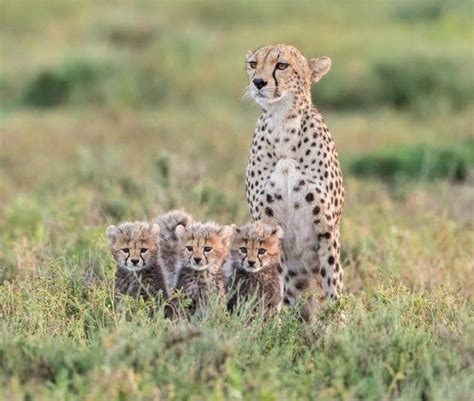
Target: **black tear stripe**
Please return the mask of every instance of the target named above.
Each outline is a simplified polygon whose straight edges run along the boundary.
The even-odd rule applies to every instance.
[[[276,63],[272,74],[273,78],[275,82],[276,91],[278,91],[278,82],[276,78],[276,73],[278,62],[280,56],[280,52],[277,57]]]
[[[278,90],[278,82],[276,78],[276,69],[277,71],[276,65],[275,67],[272,74],[273,78],[275,82],[275,88],[277,92]]]
[[[204,251],[203,254],[203,255],[206,261],[206,266],[209,262],[208,259]]]

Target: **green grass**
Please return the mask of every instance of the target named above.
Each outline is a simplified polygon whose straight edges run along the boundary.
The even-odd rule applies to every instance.
[[[472,159],[472,92],[472,4],[468,2],[398,1],[361,4],[342,2],[155,2],[25,1],[2,1],[0,16],[0,374],[0,399],[11,400],[420,400],[425,401],[470,400],[474,388],[473,301],[474,282],[472,252],[474,241]],[[341,304],[319,311],[316,327],[305,327],[292,309],[285,309],[279,320],[263,321],[243,310],[230,316],[215,302],[204,317],[190,322],[165,320],[159,312],[151,317],[147,305],[130,300],[128,314],[122,315],[113,308],[112,295],[114,266],[104,234],[106,225],[126,220],[149,219],[173,207],[184,207],[198,219],[212,219],[222,223],[243,223],[249,219],[243,184],[246,160],[258,106],[239,100],[246,83],[243,62],[245,51],[265,43],[293,43],[311,57],[330,55],[333,70],[313,88],[313,97],[333,134],[343,165],[347,195],[341,234],[345,289]],[[337,322],[340,311],[348,318],[345,328]]]
[[[207,314],[198,321],[173,323],[160,317],[150,318],[144,305],[134,305],[135,314],[127,321],[113,310],[110,290],[111,268],[104,273],[107,278],[89,287],[70,271],[57,264],[46,268],[28,283],[7,284],[1,294],[3,320],[12,331],[3,331],[0,343],[0,361],[4,377],[20,396],[29,396],[35,399],[111,399],[145,399],[159,395],[166,399],[313,399],[317,394],[319,399],[409,400],[418,399],[468,399],[470,387],[474,384],[470,369],[472,358],[472,306],[463,298],[439,289],[433,292],[413,291],[394,283],[390,288],[379,287],[370,295],[348,296],[340,307],[350,318],[345,328],[340,328],[334,321],[334,310],[319,314],[319,324],[311,330],[303,326],[293,310],[285,310],[280,318],[263,323],[261,319],[251,319],[248,311],[243,310],[231,316],[226,314],[221,304],[213,303]],[[454,377],[457,384],[452,388]]]

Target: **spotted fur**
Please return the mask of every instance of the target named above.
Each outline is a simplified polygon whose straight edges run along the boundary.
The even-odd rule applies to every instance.
[[[124,223],[118,226],[112,225],[107,228],[106,233],[117,267],[115,275],[115,293],[118,295],[126,294],[134,297],[153,298],[161,294],[164,298],[168,298],[168,292],[159,255],[159,226],[156,224],[151,224],[140,222]]]
[[[293,304],[304,295],[307,300],[302,310],[304,318],[310,319],[317,304],[318,292],[329,298],[336,299],[340,297],[342,286],[342,269],[340,259],[339,228],[344,201],[343,180],[335,144],[319,111],[312,105],[310,88],[312,84],[318,81],[329,71],[331,63],[329,58],[325,57],[307,60],[296,48],[286,45],[265,46],[247,54],[246,61],[250,82],[248,91],[250,95],[263,109],[255,129],[246,172],[246,196],[253,218],[280,225],[285,233],[283,244],[284,258],[285,303]]]
[[[178,239],[176,233],[176,227],[179,225],[186,227],[190,225],[192,221],[192,217],[187,213],[181,210],[174,210],[160,216],[156,219],[156,223],[159,225],[160,231],[160,255],[163,266],[165,270],[168,285],[172,286],[175,278],[175,268],[178,257]]]
[[[229,295],[228,306],[231,310],[239,303],[255,296],[257,301],[257,308],[267,315],[279,311],[283,300],[283,282],[281,260],[281,242],[283,235],[281,228],[258,222],[254,222],[241,227],[234,227],[231,243],[229,258],[224,267],[227,289]]]
[[[230,226],[221,226],[211,222],[206,223],[194,222],[187,227],[177,225],[176,234],[179,241],[178,249],[179,249],[174,289],[181,291],[191,302],[189,310],[191,315],[205,307],[210,291],[216,291],[221,297],[225,293],[225,283],[223,271],[223,265],[228,255],[231,230]]]

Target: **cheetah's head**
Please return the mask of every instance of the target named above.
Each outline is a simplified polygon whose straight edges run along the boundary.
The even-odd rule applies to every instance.
[[[140,222],[124,223],[117,226],[112,225],[107,228],[106,233],[111,249],[113,255],[117,263],[118,267],[130,271],[139,271],[147,268],[153,265],[156,261],[159,249],[159,226],[156,224],[151,224]]]
[[[179,241],[179,250],[181,263],[187,265],[197,271],[207,270],[211,265],[217,265],[227,257],[230,237],[232,229],[228,226],[223,226],[210,222],[206,223],[194,222],[188,226],[178,225],[175,230]]]
[[[262,47],[254,51],[247,52],[246,59],[246,64],[247,74],[250,80],[248,92],[253,99],[263,107],[276,103],[283,99],[289,95],[303,94],[308,95],[312,84],[319,81],[329,70],[331,66],[331,60],[327,57],[323,57],[308,59],[301,54],[299,50],[292,46],[280,44],[276,45],[271,45]]]
[[[272,264],[277,264],[281,262],[281,243],[283,236],[283,230],[279,227],[266,224],[258,221],[241,227],[234,226],[234,229],[231,241],[231,255],[235,267],[250,273],[255,273]]]

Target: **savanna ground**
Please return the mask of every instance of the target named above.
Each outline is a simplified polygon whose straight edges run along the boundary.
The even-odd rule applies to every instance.
[[[261,2],[129,2],[1,0],[0,13],[0,400],[470,400],[474,391],[473,258],[473,47],[473,3],[469,1]],[[293,43],[309,56],[330,55],[334,68],[314,89],[313,96],[335,138],[344,168],[347,196],[342,232],[346,292],[340,305],[319,312],[319,326],[309,329],[300,323],[294,310],[284,310],[280,323],[252,318],[245,309],[230,317],[217,302],[200,321],[171,323],[158,314],[151,318],[144,304],[129,302],[135,314],[128,320],[114,311],[112,297],[114,265],[104,236],[105,227],[112,222],[150,218],[170,208],[184,207],[198,218],[237,223],[249,220],[243,185],[245,164],[258,106],[240,99],[246,83],[243,65],[245,51],[262,43]],[[348,319],[346,328],[338,328],[332,316],[342,309]]]

